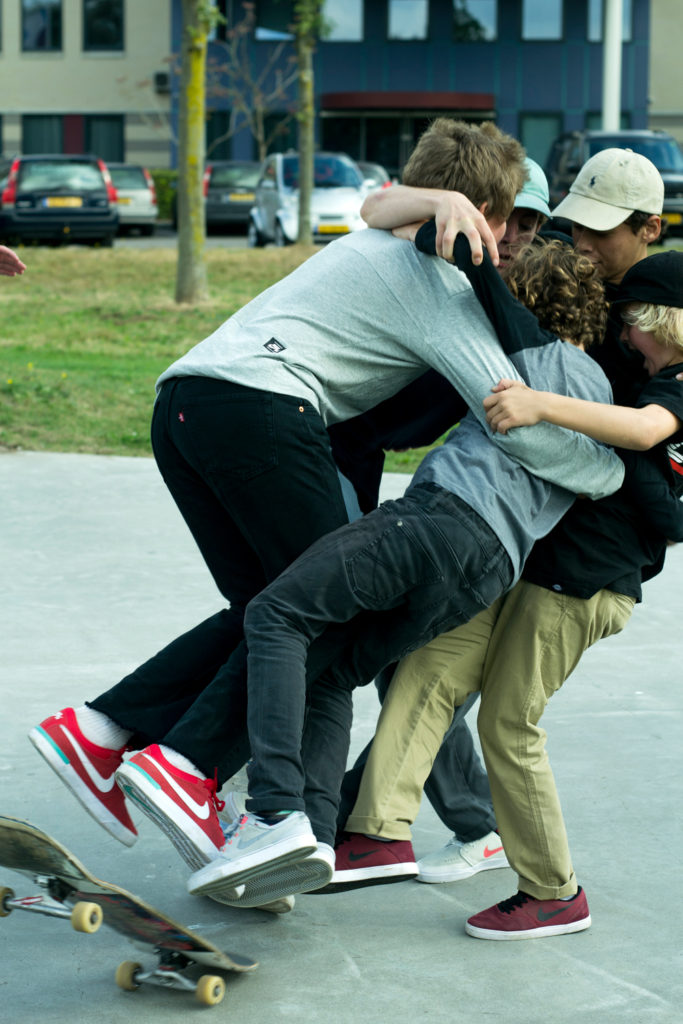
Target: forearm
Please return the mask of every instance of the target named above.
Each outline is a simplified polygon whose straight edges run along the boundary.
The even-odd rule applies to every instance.
[[[534,426],[504,434],[491,431],[487,424],[483,400],[490,392],[491,383],[500,368],[507,367],[512,378],[520,379],[520,372],[502,351],[489,325],[472,308],[466,332],[455,332],[438,347],[439,356],[448,360],[448,365],[441,364],[438,368],[451,381],[489,435],[490,439],[534,475],[566,489],[595,499],[611,493],[618,489],[623,479],[623,463],[614,453],[582,434],[562,429],[549,423],[538,423]],[[471,303],[476,307],[474,295],[462,302],[462,316]]]
[[[535,392],[534,402],[540,419],[587,435],[600,442],[635,451],[645,451],[677,430],[681,424],[672,413],[660,406],[649,406],[638,409],[582,400],[547,392]]]
[[[392,229],[415,221],[426,220],[435,215],[439,199],[444,195],[440,190],[416,188],[407,186],[395,185],[390,188],[379,190],[370,194],[365,200],[361,209],[361,215],[370,228]]]

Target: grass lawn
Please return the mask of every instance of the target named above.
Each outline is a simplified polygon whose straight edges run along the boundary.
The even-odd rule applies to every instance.
[[[200,307],[177,306],[173,300],[176,262],[175,249],[152,250],[30,247],[18,250],[28,269],[21,278],[0,278],[0,313],[2,328],[0,347],[0,448],[150,456],[149,427],[156,377],[175,359],[206,336],[248,300],[293,269],[314,250],[296,248],[256,250],[207,250],[210,299]],[[411,473],[422,451],[390,454],[387,469]]]

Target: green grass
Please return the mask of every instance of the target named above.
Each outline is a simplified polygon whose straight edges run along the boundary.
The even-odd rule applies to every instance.
[[[149,429],[156,377],[174,360],[207,335],[256,294],[285,275],[312,253],[312,249],[207,250],[210,299],[199,307],[178,306],[173,300],[176,264],[175,249],[109,249],[28,247],[18,250],[28,269],[21,278],[0,279],[0,448],[150,456]],[[421,451],[388,454],[387,470],[412,473],[419,460]]]

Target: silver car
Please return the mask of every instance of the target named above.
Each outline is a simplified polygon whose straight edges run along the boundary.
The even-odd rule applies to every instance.
[[[360,209],[369,189],[357,164],[344,154],[320,152],[314,156],[314,186],[311,197],[311,223],[314,241],[324,242],[367,226],[360,216]],[[262,246],[271,241],[280,246],[293,243],[297,239],[299,204],[299,159],[297,153],[287,154],[273,154],[266,159],[256,186],[254,204],[250,211],[247,242],[251,246]]]
[[[108,168],[118,196],[119,230],[123,232],[131,228],[139,229],[141,234],[153,235],[158,215],[158,207],[155,187],[151,176],[144,166],[134,164],[108,163]]]

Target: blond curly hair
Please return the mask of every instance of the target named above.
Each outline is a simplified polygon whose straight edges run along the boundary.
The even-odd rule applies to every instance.
[[[604,287],[591,262],[568,245],[557,240],[534,242],[521,249],[517,257],[506,271],[505,281],[513,295],[525,306],[534,313],[542,327],[564,340],[569,341],[586,349],[601,342],[606,328],[608,307],[605,298]]]

